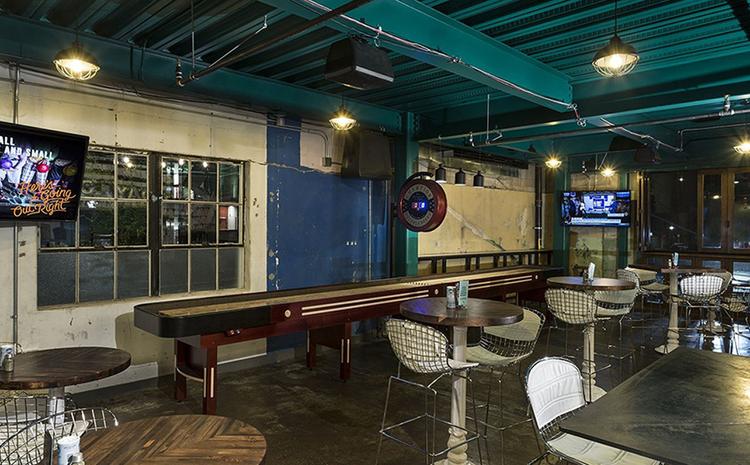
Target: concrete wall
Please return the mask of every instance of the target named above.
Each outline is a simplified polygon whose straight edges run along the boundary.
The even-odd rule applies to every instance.
[[[266,129],[264,116],[205,106],[186,106],[154,101],[108,92],[22,72],[18,119],[21,124],[89,135],[93,144],[188,155],[236,159],[248,162],[245,177],[246,212],[244,285],[254,291],[265,290],[266,281]],[[152,377],[172,371],[172,341],[157,338],[133,327],[132,306],[149,299],[103,302],[40,310],[36,305],[38,233],[35,226],[20,227],[19,275],[20,279],[19,341],[24,350],[85,345],[120,347],[133,355],[133,366],[125,372],[100,384],[112,384]],[[12,228],[4,225],[0,230],[0,281],[3,285],[3,297],[0,301],[0,340],[11,340],[12,288]],[[223,347],[220,356],[226,360],[266,353],[265,340]],[[7,81],[0,84],[0,120],[12,121],[12,85]],[[0,70],[0,75],[7,75],[7,70]],[[169,295],[169,300],[181,296]]]

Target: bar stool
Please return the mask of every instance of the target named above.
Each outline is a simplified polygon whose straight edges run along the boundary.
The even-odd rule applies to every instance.
[[[669,290],[669,286],[656,280],[656,273],[648,270],[643,270],[627,267],[628,268],[616,270],[616,275],[618,279],[626,280],[632,282],[636,285],[637,294],[641,299],[641,310],[645,310],[645,298],[651,296],[659,296],[663,300],[664,293]]]
[[[490,378],[494,375],[495,369],[500,372],[497,380],[499,388],[499,410],[500,420],[497,426],[490,424],[489,418],[493,381],[489,385],[485,410],[484,429],[485,443],[487,440],[487,427],[500,431],[501,445],[501,463],[504,463],[504,431],[527,421],[527,419],[508,425],[504,425],[503,392],[503,376],[513,368],[517,366],[519,381],[521,376],[520,362],[530,356],[533,352],[545,321],[545,317],[541,312],[524,307],[524,317],[520,322],[508,325],[487,327],[483,327],[479,345],[468,348],[466,353],[467,361],[473,362],[490,369]],[[486,448],[489,455],[489,448],[487,444]]]
[[[549,455],[553,455],[566,462],[588,465],[659,465],[657,461],[560,431],[559,424],[564,419],[585,407],[584,388],[581,381],[581,373],[575,365],[565,358],[549,357],[534,362],[527,371],[526,380],[526,392],[533,413],[532,417],[539,434],[546,445],[546,452],[529,463],[538,463]]]
[[[467,444],[478,439],[479,435],[476,405],[469,371],[479,364],[454,360],[449,356],[450,346],[445,335],[432,327],[407,320],[393,318],[386,322],[386,333],[392,348],[399,362],[397,375],[389,378],[376,458],[376,465],[379,460],[383,437],[424,453],[426,464],[433,464],[436,458],[456,448]],[[464,377],[470,387],[476,431],[471,431],[437,417],[437,391],[434,387],[439,380],[448,375]],[[425,412],[421,415],[405,419],[394,424],[386,426],[392,383],[397,382],[424,392],[425,396],[432,395],[432,409],[425,400]],[[465,441],[437,452],[435,450],[436,422],[454,428],[463,429],[467,434]],[[394,430],[423,419],[425,420],[425,447],[421,448],[417,444],[405,440],[395,435]],[[402,365],[416,374],[437,375],[433,380],[425,384],[403,378],[401,372]],[[481,448],[478,447],[480,464],[482,463]]]
[[[71,398],[59,398],[42,395],[35,396],[29,395],[22,395],[18,396],[0,398],[0,445],[6,441],[20,430],[34,422],[42,418],[48,417],[69,410],[75,409],[75,405]]]
[[[715,274],[701,274],[688,276],[679,281],[679,292],[678,296],[671,296],[677,299],[679,303],[685,306],[687,319],[689,322],[689,314],[694,309],[698,309],[702,312],[708,312],[708,328],[703,330],[705,334],[714,335],[713,325],[715,313],[720,310],[720,300],[724,287],[725,280],[722,277]]]

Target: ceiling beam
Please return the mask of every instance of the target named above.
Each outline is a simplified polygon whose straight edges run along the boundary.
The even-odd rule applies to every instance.
[[[175,70],[176,56],[151,50],[133,49],[129,44],[81,33],[79,40],[87,50],[99,59],[102,69],[95,80],[112,85],[120,84],[129,89],[138,88],[145,90],[168,92],[172,95],[183,93],[186,100],[201,98],[224,103],[230,103],[255,111],[281,111],[312,120],[325,121],[341,102],[340,97],[297,86],[250,75],[228,69],[223,69],[192,83],[189,90],[178,88],[175,83]],[[49,70],[53,74],[51,61],[62,45],[70,43],[75,37],[75,31],[49,24],[12,16],[0,15],[0,59]],[[402,133],[401,113],[390,109],[354,100],[347,100],[347,107],[365,127],[381,128],[392,133]],[[132,63],[142,63],[142,70],[131,69]]]
[[[557,111],[568,111],[573,98],[571,85],[566,75],[466,25],[415,0],[380,0],[359,7],[350,14],[351,18],[362,19],[371,27],[380,27],[386,32],[445,54],[439,55],[397,42],[383,39],[386,47],[404,55],[482,84]],[[294,0],[263,0],[264,2],[306,18],[319,16],[326,10],[309,8]],[[330,27],[345,31],[362,30],[353,23],[341,20],[330,23]],[[331,10],[343,4],[344,0],[317,0],[320,4]]]

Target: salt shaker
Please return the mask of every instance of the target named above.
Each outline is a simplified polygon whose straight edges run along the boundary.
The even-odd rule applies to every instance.
[[[3,360],[2,365],[2,371],[7,372],[13,372],[14,370],[14,356],[12,353],[8,353]]]

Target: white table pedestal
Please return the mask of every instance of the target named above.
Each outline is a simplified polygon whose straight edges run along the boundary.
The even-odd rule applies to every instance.
[[[679,305],[672,296],[676,296],[678,292],[678,280],[677,273],[675,272],[670,274],[670,313],[666,344],[656,347],[655,349],[658,353],[665,354],[669,353],[676,349],[679,345],[678,312]]]
[[[582,372],[584,393],[585,401],[592,402],[604,395],[606,391],[596,385],[595,343],[595,322],[588,323],[584,330]]]

